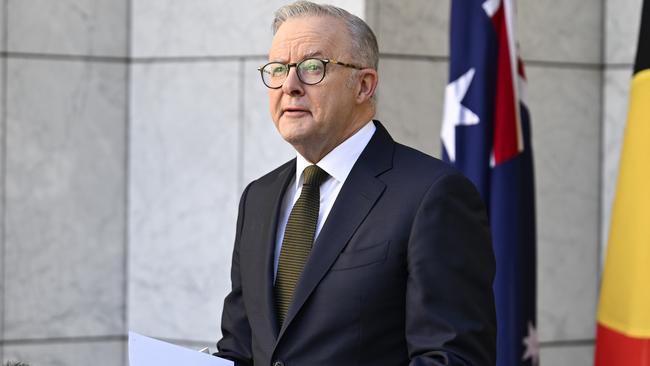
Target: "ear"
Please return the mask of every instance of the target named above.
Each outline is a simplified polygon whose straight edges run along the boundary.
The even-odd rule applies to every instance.
[[[378,72],[374,69],[368,68],[357,71],[359,79],[359,82],[356,97],[357,104],[361,104],[371,99],[375,92],[376,88],[378,84]]]

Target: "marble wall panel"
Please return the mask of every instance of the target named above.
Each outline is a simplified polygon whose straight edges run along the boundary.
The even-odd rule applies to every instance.
[[[201,62],[138,64],[132,66],[131,92],[129,246],[129,328],[156,337],[214,342],[219,335],[219,324],[223,299],[230,285],[229,272],[239,194],[237,183],[240,145],[238,112],[240,89],[240,63],[228,62]]]
[[[126,67],[122,64],[19,59],[8,59],[7,89],[6,170],[6,234],[4,266],[6,277],[4,339],[15,339],[119,334],[125,330],[124,318],[125,298],[125,184]]]
[[[123,57],[127,55],[128,19],[128,0],[59,0],[55,1],[41,0],[5,0],[9,3],[7,7],[8,29],[8,50],[12,52],[22,52],[42,54],[86,55],[99,56],[119,56]]]
[[[616,190],[619,169],[619,163],[628,110],[628,98],[633,69],[605,69],[604,96],[603,135],[602,188],[602,247],[606,248],[608,237],[612,206]],[[602,254],[604,259],[604,249]]]
[[[584,63],[601,63],[602,31],[602,15],[603,7],[601,1],[568,0],[550,2],[544,1],[518,1],[517,28],[522,57],[526,60]]]
[[[403,1],[379,0],[377,1],[368,1],[366,8],[367,18],[378,39],[380,53],[416,55],[448,56],[448,50],[450,1],[407,0]]]
[[[594,349],[593,345],[582,345],[578,346],[560,345],[562,346],[546,347],[541,347],[540,365],[545,366],[592,366],[594,357]]]
[[[267,55],[272,36],[271,23],[275,10],[281,6],[293,2],[285,0],[257,1],[253,3],[219,0],[202,0],[189,2],[169,0],[132,0],[133,34],[132,55],[136,57],[147,57],[225,55]],[[335,5],[341,6],[361,16],[364,11],[364,1],[360,0],[348,1],[338,0]]]
[[[440,157],[440,131],[443,111],[444,93],[446,85],[448,64],[444,62],[396,59],[385,59],[380,59],[380,80],[377,95],[378,109],[376,118],[382,121],[396,141],[413,147],[433,156]]]
[[[5,24],[6,26],[6,0],[2,0],[4,1],[0,1],[0,51],[6,51]]]
[[[602,241],[601,260],[604,261],[607,247],[612,206],[615,194],[620,155],[628,108],[628,95],[638,40],[642,0],[626,0],[624,1],[606,1],[605,34],[605,44],[604,97],[603,134],[602,189],[601,195],[602,209]]]
[[[33,366],[82,366],[86,365],[101,366],[124,366],[128,365],[126,352],[126,341],[94,341],[90,340],[86,342],[79,342],[28,344],[15,344],[5,345],[5,356],[2,365],[9,361],[21,361]]]
[[[4,72],[0,72],[0,141],[4,141],[5,124],[4,102],[3,104],[5,87]],[[0,329],[4,329],[4,303],[5,283],[4,270],[0,270]],[[4,237],[0,241],[0,264],[4,269],[4,254],[5,248]],[[4,338],[4,332],[0,330],[0,363],[3,359],[3,345],[2,341]],[[0,56],[0,70],[4,70],[5,62],[5,58]],[[4,205],[3,200],[0,199],[0,212],[4,214]],[[0,182],[0,192],[4,192],[4,177]],[[0,161],[4,161],[4,146],[0,146],[3,152],[0,155]],[[0,1],[0,8],[4,8],[3,4]],[[3,19],[2,15],[0,15],[0,19]],[[0,30],[2,27],[0,24]]]
[[[595,319],[599,238],[600,124],[600,98],[601,72],[597,70],[585,70],[568,68],[528,67],[528,92],[532,123],[532,132],[537,184],[538,260],[538,320],[540,341],[555,341],[593,338]]]
[[[527,59],[550,61],[562,61],[595,63],[600,62],[601,33],[601,6],[577,0],[556,3],[552,6],[541,2],[518,2],[519,7],[516,22],[523,56]],[[419,0],[412,0],[397,2],[385,0],[367,2],[366,7],[367,18],[377,35],[381,53],[390,53],[444,56],[448,55],[448,38],[450,1],[434,2]]]
[[[626,64],[633,65],[636,52],[638,35],[640,24],[640,19],[642,0],[605,0],[605,7],[605,61],[606,64]]]
[[[270,115],[267,88],[263,85],[259,73],[256,69],[260,64],[266,62],[264,58],[245,61],[243,70],[244,86],[244,101],[243,116],[244,122],[243,137],[243,179],[240,188],[241,192],[249,182],[262,176],[295,156],[295,151],[290,144],[283,140],[276,128]]]

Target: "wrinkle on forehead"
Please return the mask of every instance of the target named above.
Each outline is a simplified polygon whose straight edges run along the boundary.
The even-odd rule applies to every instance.
[[[333,18],[325,17],[321,18],[315,17],[288,19],[278,30],[273,40],[271,48],[269,52],[269,61],[277,61],[285,63],[294,62],[298,62],[306,58],[311,57],[340,58],[349,52],[349,40],[343,35],[347,35],[347,30],[342,21]]]

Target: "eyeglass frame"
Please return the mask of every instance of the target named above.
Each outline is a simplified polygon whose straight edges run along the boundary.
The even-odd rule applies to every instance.
[[[284,63],[276,61],[269,62],[257,68],[260,73],[263,83],[267,88],[272,89],[280,89],[283,85],[287,78],[289,74],[291,67],[295,67],[297,71],[296,74],[301,83],[308,85],[316,85],[323,81],[327,72],[327,66],[329,63],[359,70],[367,69],[363,67],[352,64],[340,62],[335,59],[321,59],[314,57],[310,57],[302,60],[298,62],[292,63]],[[314,83],[308,83],[303,80],[298,71],[298,65],[299,65],[308,60],[316,60],[321,61],[324,65],[323,70],[323,74],[322,78],[318,81]],[[276,87],[272,87],[266,84],[263,73],[264,68],[271,64],[281,64],[287,67],[284,81],[280,85]]]

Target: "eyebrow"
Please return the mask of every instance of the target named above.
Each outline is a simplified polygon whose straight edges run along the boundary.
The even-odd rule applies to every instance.
[[[312,51],[305,53],[301,59],[296,62],[299,62],[309,58],[320,57],[324,57],[322,52],[320,51]],[[271,60],[270,58],[270,61],[276,62],[285,63],[286,60],[282,59],[275,59]]]
[[[310,51],[312,52],[307,52],[307,53],[303,55],[303,59],[311,58],[314,57],[318,56],[323,57],[323,55],[321,51]]]

